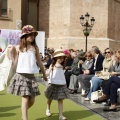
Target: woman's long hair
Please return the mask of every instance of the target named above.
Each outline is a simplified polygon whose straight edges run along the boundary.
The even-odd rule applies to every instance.
[[[27,45],[26,36],[28,35],[26,35],[20,39],[20,41],[19,46],[20,44],[19,50],[22,52],[27,49]],[[37,46],[36,41],[35,43],[35,38],[34,40],[31,44],[35,49]]]

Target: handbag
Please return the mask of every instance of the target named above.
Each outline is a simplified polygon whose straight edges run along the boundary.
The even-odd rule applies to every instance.
[[[74,75],[78,75],[82,73],[81,67],[80,66],[78,62],[78,66],[74,66],[71,70],[72,74]]]
[[[13,66],[12,61],[9,57],[9,50],[7,47],[6,49],[2,55],[0,57],[0,91],[4,90],[5,88],[8,84],[11,79],[14,75],[16,71],[16,65],[14,65]]]
[[[104,80],[108,80],[110,77],[110,73],[109,72],[101,71],[97,71],[96,74],[98,77],[99,78]]]
[[[93,100],[96,100],[103,95],[103,94],[102,90],[98,90],[91,93],[91,103],[94,103]]]

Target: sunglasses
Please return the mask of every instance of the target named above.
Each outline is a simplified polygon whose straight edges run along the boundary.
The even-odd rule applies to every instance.
[[[88,57],[92,57],[90,56],[85,56]]]
[[[110,54],[110,52],[105,52],[106,55],[107,53]]]

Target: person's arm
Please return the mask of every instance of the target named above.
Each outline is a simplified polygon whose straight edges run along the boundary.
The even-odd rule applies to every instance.
[[[12,59],[12,65],[16,67],[18,59],[19,51],[19,45],[16,46],[10,45],[8,47],[8,56],[11,61]]]
[[[52,65],[50,65],[48,71],[47,69],[46,75],[49,76],[51,71],[52,71],[53,68]]]
[[[36,58],[38,65],[39,66],[42,73],[45,81],[47,81],[47,78],[45,72],[44,67],[40,59],[40,56],[38,47],[36,47]]]

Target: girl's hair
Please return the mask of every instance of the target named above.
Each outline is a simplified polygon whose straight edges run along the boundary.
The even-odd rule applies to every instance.
[[[26,39],[27,35],[26,35],[20,39],[20,41],[19,45],[20,45],[19,49],[22,53],[26,47],[27,49],[27,43]],[[34,40],[31,44],[35,49],[37,46],[36,41],[35,43],[35,38]]]
[[[52,62],[51,63],[53,68],[55,66],[57,59],[58,58],[60,57],[55,57],[57,58],[52,58]],[[64,65],[65,61],[65,57],[64,56],[64,60],[61,64],[63,67],[64,69],[64,67],[65,63]]]

